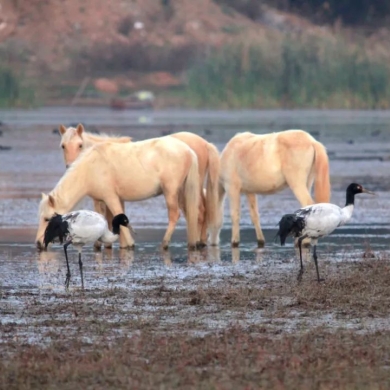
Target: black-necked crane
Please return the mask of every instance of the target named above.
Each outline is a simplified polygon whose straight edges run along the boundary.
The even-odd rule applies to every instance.
[[[93,243],[98,240],[104,243],[113,243],[118,239],[120,231],[120,226],[129,226],[129,220],[125,214],[119,214],[114,217],[112,223],[112,233],[109,229],[106,219],[100,214],[96,212],[87,210],[78,210],[63,215],[55,214],[49,221],[44,234],[45,249],[53,241],[58,238],[61,244],[65,241],[63,246],[65,254],[67,270],[65,285],[68,290],[71,275],[67,252],[67,247],[71,244],[78,250],[79,256],[79,264],[82,286],[84,290],[83,270],[81,256],[83,246],[89,243]]]
[[[355,195],[361,193],[367,193],[375,196],[374,193],[365,189],[362,185],[355,183],[351,183],[346,190],[346,203],[344,207],[340,207],[336,205],[328,203],[320,203],[301,208],[291,214],[287,214],[282,217],[279,223],[279,229],[276,235],[280,237],[281,246],[285,244],[286,238],[290,235],[298,239],[298,244],[300,256],[300,270],[298,276],[299,281],[303,274],[302,251],[302,240],[306,238],[310,239],[313,246],[313,258],[315,263],[317,275],[317,281],[321,281],[319,274],[316,249],[318,239],[331,234],[336,228],[345,224],[351,219],[354,208]]]

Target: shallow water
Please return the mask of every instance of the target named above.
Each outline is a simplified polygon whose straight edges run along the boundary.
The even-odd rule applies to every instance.
[[[390,167],[390,112],[338,111],[250,111],[228,112],[208,111],[116,112],[104,109],[81,109],[64,107],[25,111],[0,111],[1,130],[0,145],[11,146],[11,150],[0,151],[0,288],[3,295],[0,301],[1,325],[32,320],[23,316],[23,308],[34,300],[49,308],[53,294],[64,294],[65,264],[62,248],[55,245],[49,252],[37,253],[33,243],[37,221],[37,212],[41,192],[48,192],[53,188],[65,170],[59,145],[59,136],[51,131],[61,123],[68,124],[80,121],[89,129],[93,128],[104,132],[130,135],[136,140],[184,130],[196,132],[217,145],[220,151],[235,132],[250,130],[261,133],[299,127],[310,132],[327,147],[330,159],[333,202],[341,205],[344,201],[346,185],[355,181],[376,192],[378,196],[359,195],[356,200],[356,207],[351,223],[321,241],[319,248],[320,259],[334,262],[361,259],[364,253],[374,253],[377,257],[384,256],[389,249],[389,231],[390,182],[387,178]],[[193,288],[202,277],[209,283],[218,283],[234,275],[241,275],[249,280],[252,272],[263,272],[271,279],[295,273],[299,264],[293,260],[295,251],[291,243],[282,248],[273,242],[277,224],[282,214],[298,209],[298,203],[290,191],[286,190],[271,196],[259,196],[261,221],[267,241],[265,249],[255,249],[255,235],[251,225],[248,208],[243,204],[241,223],[241,248],[232,250],[230,246],[230,223],[228,202],[225,203],[225,220],[219,249],[214,248],[188,255],[185,245],[184,219],[180,218],[169,252],[160,252],[159,247],[167,221],[164,199],[160,197],[141,202],[126,204],[126,213],[137,231],[135,251],[120,251],[115,245],[113,251],[94,252],[91,248],[84,248],[85,283],[87,291],[121,288],[128,291],[147,288],[143,282],[161,280],[170,288]],[[217,328],[240,318],[238,314],[226,314],[218,317],[204,317],[205,329]],[[70,251],[72,277],[70,290],[78,290],[80,283],[76,252]],[[352,322],[344,323],[325,315],[322,319],[316,319],[316,325],[353,326]],[[24,327],[22,339],[32,342],[42,339],[36,330],[27,333]],[[299,317],[282,326],[286,328],[299,328]],[[78,206],[92,209],[92,202],[87,198]],[[155,309],[143,307],[146,317]],[[246,317],[247,324],[261,319]],[[372,329],[382,328],[381,324],[372,324]],[[173,316],[165,321],[179,321]],[[33,321],[44,321],[45,316]]]

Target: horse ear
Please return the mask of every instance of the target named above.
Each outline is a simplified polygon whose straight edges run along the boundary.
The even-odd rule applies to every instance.
[[[82,124],[78,124],[77,129],[76,128],[77,135],[81,137],[82,134],[84,130],[84,128]]]
[[[41,196],[42,200],[48,197],[47,196],[45,193],[41,193]]]
[[[48,195],[48,203],[50,207],[54,208],[55,206],[55,201],[52,195]]]
[[[66,130],[65,126],[61,124],[59,127],[59,131],[61,135],[65,135],[63,134],[67,131]]]

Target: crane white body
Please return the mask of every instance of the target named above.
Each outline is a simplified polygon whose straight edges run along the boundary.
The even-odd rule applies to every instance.
[[[336,228],[346,224],[351,219],[355,205],[349,205],[342,208],[336,205],[328,203],[320,203],[314,205],[308,206],[300,209],[295,212],[296,217],[304,219],[304,228],[301,233],[301,235],[313,239],[317,239],[331,234]]]
[[[112,233],[109,229],[106,219],[100,214],[96,212],[87,210],[81,210],[79,211],[74,211],[63,215],[62,220],[68,222],[68,232],[67,241],[71,240],[73,246],[77,247],[81,247],[89,243],[93,243],[98,240],[106,244],[115,242],[120,235]]]
[[[279,230],[277,234],[280,238],[281,246],[285,243],[287,236],[291,235],[298,239],[298,244],[300,256],[300,263],[301,267],[298,276],[298,280],[300,280],[303,272],[302,253],[301,245],[303,239],[310,238],[313,246],[313,258],[315,263],[317,274],[317,280],[320,281],[317,258],[316,247],[319,238],[326,236],[332,233],[336,228],[345,224],[351,219],[354,208],[354,198],[356,194],[363,193],[375,194],[363,188],[360,184],[352,183],[347,187],[346,194],[346,202],[344,207],[340,207],[336,205],[328,203],[320,203],[304,207],[295,211],[294,213],[284,215],[279,223]]]

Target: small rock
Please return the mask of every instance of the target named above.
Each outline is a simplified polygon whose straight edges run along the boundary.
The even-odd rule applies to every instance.
[[[5,151],[10,150],[13,148],[10,146],[6,146],[0,145],[0,151]]]
[[[379,135],[381,132],[381,131],[382,130],[379,129],[375,130],[371,132],[371,136],[375,136],[374,137]]]

